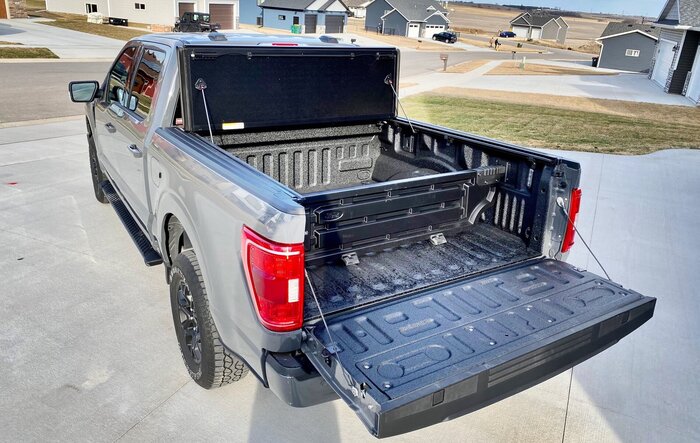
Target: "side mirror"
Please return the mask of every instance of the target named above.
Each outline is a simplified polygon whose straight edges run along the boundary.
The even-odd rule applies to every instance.
[[[69,89],[70,97],[73,102],[80,103],[85,103],[93,101],[99,89],[99,83],[96,81],[75,81],[69,83]]]

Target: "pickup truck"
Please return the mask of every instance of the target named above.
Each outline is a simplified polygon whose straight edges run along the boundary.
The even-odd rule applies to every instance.
[[[575,236],[574,223],[581,199],[579,164],[546,153],[399,117],[397,96],[401,53],[395,48],[358,46],[324,38],[213,33],[146,35],[128,42],[103,81],[78,81],[68,85],[72,101],[85,103],[90,166],[96,199],[112,205],[148,266],[164,264],[176,335],[188,374],[203,388],[216,388],[238,380],[249,372],[290,406],[303,407],[342,398],[375,437],[393,436],[464,415],[537,384],[605,350],[651,318],[657,301],[564,262]]]

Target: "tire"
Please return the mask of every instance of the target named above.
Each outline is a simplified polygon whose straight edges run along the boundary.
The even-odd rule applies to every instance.
[[[432,38],[433,40],[437,40],[437,39],[434,35]]]
[[[87,136],[89,153],[89,158],[92,182],[95,198],[101,203],[105,204],[109,203],[101,188],[100,184],[107,179],[101,168],[97,157],[95,144],[88,124],[88,132]]]
[[[208,301],[201,270],[193,250],[185,250],[175,258],[170,274],[170,289],[171,307],[175,330],[184,364],[193,380],[205,389],[217,388],[239,380],[245,376],[249,371],[246,365],[224,347],[219,338],[219,334],[209,311]]]

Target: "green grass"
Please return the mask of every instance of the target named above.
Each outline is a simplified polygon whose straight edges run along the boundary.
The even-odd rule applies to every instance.
[[[700,148],[700,118],[689,122],[660,121],[654,118],[628,117],[603,113],[569,110],[556,108],[432,94],[423,94],[403,100],[406,110],[410,118],[523,145],[547,148],[622,154],[644,154],[662,149],[683,147],[690,148]],[[660,114],[668,113],[670,108],[675,108],[675,112],[697,112],[692,108],[679,110],[675,107],[658,105]]]
[[[47,48],[14,48],[4,47],[0,49],[0,59],[16,59],[39,58],[51,58],[55,59],[60,58]]]
[[[22,43],[7,41],[0,41],[0,45],[22,45]]]

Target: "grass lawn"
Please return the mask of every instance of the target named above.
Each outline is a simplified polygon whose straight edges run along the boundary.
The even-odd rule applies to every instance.
[[[3,47],[0,50],[0,59],[13,59],[36,58],[60,58],[47,48],[41,48]]]
[[[22,43],[7,41],[0,41],[0,45],[22,45]]]
[[[439,69],[440,72],[455,73],[466,73],[474,70],[490,62],[490,60],[472,60],[464,62],[454,65],[448,66],[446,71]]]
[[[44,12],[37,12],[32,15],[54,19],[54,21],[41,22],[42,24],[107,37],[125,41],[137,36],[147,34],[147,31],[105,24],[101,24],[87,23],[86,16],[73,14]]]
[[[575,109],[575,102],[569,110],[546,99],[534,101],[537,105],[488,98],[488,96],[478,97],[447,95],[443,92],[423,94],[409,97],[402,101],[410,118],[527,146],[558,149],[623,154],[645,154],[661,149],[681,147],[700,148],[700,109],[696,108],[633,103],[608,100],[598,100],[607,103],[607,108],[596,111]],[[625,106],[643,108],[639,113],[619,112]],[[567,102],[567,97],[558,97],[558,102]]]

